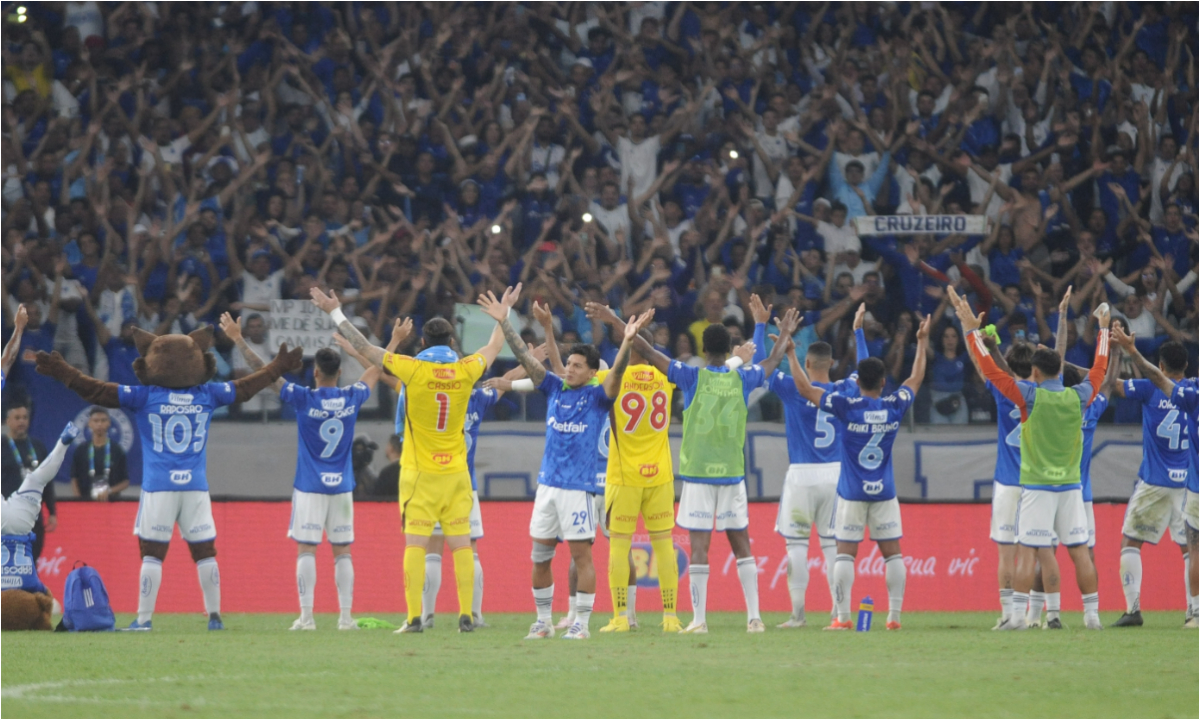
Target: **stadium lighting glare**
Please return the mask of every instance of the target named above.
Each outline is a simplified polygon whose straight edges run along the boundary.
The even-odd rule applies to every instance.
[[[501,226],[497,224],[496,224],[491,227],[491,232],[494,234],[500,234],[502,230]]]
[[[584,223],[589,223],[593,221],[593,216],[589,213],[584,213],[581,218]]]
[[[735,150],[731,150],[730,153],[730,158],[733,159],[737,159],[739,156],[737,151]]]

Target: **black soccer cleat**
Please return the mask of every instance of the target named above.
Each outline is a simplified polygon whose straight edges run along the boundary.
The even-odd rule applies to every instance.
[[[1143,625],[1143,619],[1140,610],[1132,613],[1123,613],[1121,617],[1109,627],[1139,627]]]
[[[475,627],[472,616],[468,614],[460,615],[458,629],[460,633],[468,633],[473,632]]]
[[[1060,618],[1054,618],[1048,620],[1043,627],[1044,629],[1055,630],[1060,630],[1064,627],[1061,622]]]

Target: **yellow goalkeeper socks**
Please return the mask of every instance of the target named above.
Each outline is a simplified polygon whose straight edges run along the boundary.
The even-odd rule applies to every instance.
[[[404,588],[409,624],[421,619],[422,605],[422,596],[425,579],[425,564],[426,548],[407,544],[404,554]]]
[[[631,548],[631,537],[620,537],[613,535],[610,540],[609,572],[608,576],[613,605],[614,616],[618,617],[625,614],[627,609],[627,586],[629,573],[628,566],[628,559]]]
[[[453,559],[456,581],[457,592],[460,610],[460,615],[471,616],[473,600],[475,563],[474,554],[471,548],[468,544],[453,551]]]
[[[672,538],[668,535],[667,537],[657,538],[652,538],[651,543],[656,562],[658,574],[658,581],[661,593],[664,614],[675,614],[679,579],[677,563]]]

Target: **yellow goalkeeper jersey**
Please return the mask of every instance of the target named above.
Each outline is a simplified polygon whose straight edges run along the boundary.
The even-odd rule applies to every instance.
[[[390,353],[384,357],[383,366],[405,385],[405,434],[400,464],[401,468],[436,474],[468,472],[464,422],[473,385],[486,372],[487,362],[481,355],[473,354],[452,363],[436,363]]]
[[[631,365],[625,371],[620,389],[610,412],[610,434],[606,481],[608,484],[638,487],[653,487],[674,482],[674,475],[668,433],[671,409],[673,386],[659,370],[650,365]],[[609,371],[598,372],[596,378],[603,381]]]

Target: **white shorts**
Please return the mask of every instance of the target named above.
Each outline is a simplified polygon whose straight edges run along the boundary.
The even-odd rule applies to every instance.
[[[165,491],[149,492],[143,491],[140,496],[138,510],[134,526],[133,533],[143,540],[164,543],[170,542],[175,524],[179,526],[181,536],[188,544],[215,540],[216,534],[209,493],[205,491]]]
[[[715,531],[743,530],[749,527],[748,501],[744,481],[731,485],[717,485],[684,481],[677,516],[677,525],[686,530],[704,532]]]
[[[530,536],[534,539],[557,539],[565,541],[594,540],[596,531],[596,507],[593,494],[582,490],[572,490],[542,485],[538,485],[530,525]]]
[[[1129,501],[1122,528],[1122,533],[1126,538],[1157,544],[1164,534],[1169,528],[1171,539],[1177,544],[1186,545],[1186,536],[1184,528],[1184,505],[1186,492],[1184,488],[1169,488],[1151,485],[1139,480]]]
[[[479,497],[477,491],[472,490],[472,506],[469,517],[469,536],[472,541],[482,539],[484,535]],[[435,522],[432,534],[437,535],[442,535],[442,530],[439,522]]]
[[[305,492],[293,489],[292,510],[287,536],[300,543],[316,545],[321,543],[323,530],[331,544],[337,545],[351,544],[354,540],[353,516],[354,512],[352,492],[330,494]]]
[[[1057,541],[1070,548],[1088,543],[1088,524],[1081,489],[1054,491],[1023,488],[1017,519],[1017,542],[1028,547],[1052,547]]]
[[[1084,503],[1087,522],[1088,536],[1088,548],[1094,548],[1096,543],[1096,530],[1093,501],[1085,501]]]
[[[863,543],[865,530],[869,529],[871,541],[877,542],[899,540],[903,535],[899,503],[896,498],[882,501],[856,501],[837,497],[834,515],[835,538],[840,542]]]
[[[1016,540],[1016,522],[1022,489],[1019,485],[1015,486],[1004,485],[994,481],[993,489],[990,539],[999,544],[1014,544]]]
[[[778,534],[788,539],[808,539],[816,527],[818,534],[825,532],[825,537],[833,537],[830,531],[837,492],[837,484],[840,474],[840,463],[820,464],[793,464],[789,466],[780,499],[775,529]]]
[[[1200,522],[1198,522],[1198,493],[1187,489],[1185,496],[1184,508],[1183,511],[1185,523],[1194,530],[1200,530]]]

